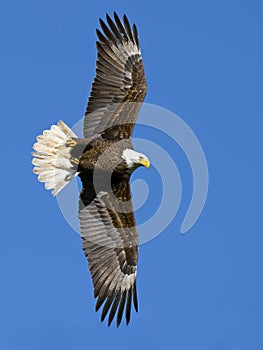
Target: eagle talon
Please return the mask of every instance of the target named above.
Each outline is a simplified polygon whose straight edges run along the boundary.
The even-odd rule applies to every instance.
[[[77,143],[74,139],[70,139],[66,141],[65,146],[68,147],[74,147],[78,144]]]
[[[73,165],[78,165],[79,163],[79,159],[77,158],[71,158],[70,161]]]

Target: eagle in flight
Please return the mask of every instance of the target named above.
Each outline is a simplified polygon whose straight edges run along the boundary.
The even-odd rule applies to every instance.
[[[45,188],[52,191],[54,197],[74,176],[79,176],[82,184],[79,202],[79,215],[82,244],[92,278],[97,312],[102,306],[101,321],[108,315],[108,326],[116,316],[117,327],[121,322],[124,313],[127,325],[130,321],[132,304],[137,312],[138,306],[136,284],[139,239],[132,204],[130,188],[130,177],[134,170],[141,166],[149,167],[150,161],[145,155],[134,150],[131,138],[138,113],[147,91],[146,80],[136,25],[131,26],[125,14],[122,21],[115,12],[113,18],[106,14],[107,24],[100,18],[101,31],[97,29],[97,51],[96,74],[89,97],[84,118],[83,138],[78,138],[75,134],[64,122],[60,121],[38,137],[34,147],[33,157],[34,173],[38,174],[38,180],[45,183]]]

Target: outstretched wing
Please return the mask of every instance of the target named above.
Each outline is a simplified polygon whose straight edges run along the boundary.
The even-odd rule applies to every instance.
[[[109,313],[108,322],[109,326],[117,313],[117,327],[121,322],[125,308],[126,320],[127,325],[130,320],[132,299],[136,311],[138,311],[138,307],[136,287],[136,278],[138,255],[138,233],[136,227],[131,201],[125,202],[116,202],[116,197],[121,198],[130,199],[130,191],[129,182],[125,181],[117,185],[114,190],[115,195],[102,191],[97,194],[95,198],[91,199],[91,191],[83,188],[80,198],[80,207],[79,211],[80,227],[84,252],[88,260],[89,269],[92,277],[94,289],[94,297],[97,298],[96,309],[97,312],[104,302],[101,317],[102,322]]]
[[[132,29],[126,16],[124,15],[122,23],[115,12],[114,17],[115,22],[106,14],[108,26],[101,18],[100,23],[104,35],[97,29],[98,42],[97,40],[97,49],[98,53],[96,67],[96,76],[93,82],[92,87],[85,114],[83,131],[84,137],[88,138],[100,135],[105,138],[114,139],[129,138],[131,136],[138,113],[147,91],[147,86],[140,48],[137,29],[134,23]]]

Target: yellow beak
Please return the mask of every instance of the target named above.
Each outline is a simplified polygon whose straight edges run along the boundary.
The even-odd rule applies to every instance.
[[[150,164],[150,161],[147,159],[144,158],[139,161],[140,163],[141,164],[147,168],[149,168]]]

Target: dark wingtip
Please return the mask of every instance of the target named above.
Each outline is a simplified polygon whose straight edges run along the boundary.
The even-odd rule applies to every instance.
[[[103,24],[105,24],[105,23],[101,17],[99,17],[99,22],[101,27]]]
[[[106,316],[106,314],[104,315],[103,313],[101,316],[101,322],[103,322]]]
[[[126,301],[126,298],[127,292],[125,289],[124,291],[121,298],[118,310],[117,319],[117,326],[118,328],[122,320],[124,309]]]
[[[99,29],[96,29],[96,34],[100,42],[106,42],[107,44],[107,39],[106,38]]]
[[[100,20],[99,18],[101,28],[108,39],[109,40],[114,42],[115,39],[114,36],[110,30],[105,22],[100,18]]]
[[[108,325],[109,327],[112,322],[115,316],[117,309],[119,305],[121,294],[122,293],[118,292],[117,293],[114,300],[113,304],[112,304],[108,320]]]
[[[132,27],[133,33],[133,34],[136,44],[138,48],[139,49],[140,49],[140,45],[139,41],[138,32],[137,28],[135,24],[134,23]]]
[[[98,297],[95,308],[96,313],[98,310],[99,310],[106,298],[106,293],[105,295]]]
[[[132,291],[130,288],[127,295],[126,310],[126,325],[128,325],[130,321],[131,313],[131,307]]]
[[[101,322],[103,322],[106,316],[111,305],[113,300],[113,296],[111,295],[110,297],[109,295],[104,305],[101,316]]]
[[[115,21],[120,19],[119,18],[119,17],[116,11],[114,11],[114,17]]]
[[[107,21],[111,20],[111,18],[109,14],[107,12],[106,15],[106,19]]]
[[[135,45],[135,42],[133,36],[133,35],[129,21],[126,15],[124,13],[123,17],[123,21],[126,32],[130,41],[132,41]]]
[[[135,311],[138,313],[138,301],[137,294],[136,281],[133,288],[133,302]]]
[[[119,31],[124,37],[127,41],[128,39],[128,37],[125,29],[119,17],[115,11],[114,14],[114,19],[116,24]]]

